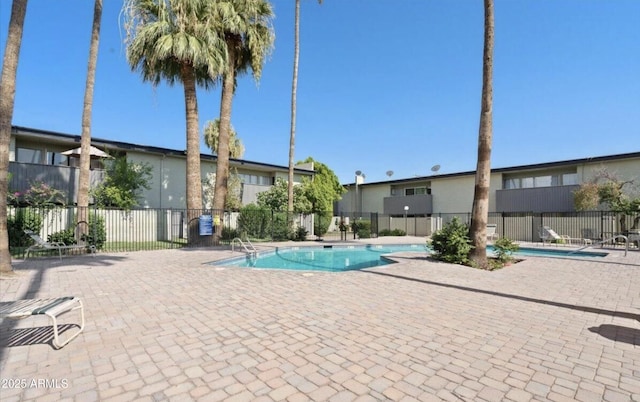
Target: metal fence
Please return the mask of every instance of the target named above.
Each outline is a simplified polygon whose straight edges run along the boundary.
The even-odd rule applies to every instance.
[[[117,252],[180,248],[185,247],[205,247],[229,244],[236,238],[249,239],[253,241],[276,241],[294,238],[301,239],[314,232],[316,224],[323,224],[330,228],[334,220],[331,214],[304,214],[257,210],[245,210],[241,213],[225,211],[203,210],[151,209],[127,210],[89,208],[87,221],[78,222],[78,212],[76,207],[53,208],[9,207],[8,214],[9,242],[11,254],[16,258],[24,258],[26,249],[34,243],[23,230],[27,229],[39,234],[45,241],[62,241],[66,244],[77,244],[84,243],[95,245],[99,252]]]
[[[637,229],[640,225],[640,213],[632,214],[624,214],[607,211],[585,211],[577,212],[537,213],[530,212],[520,213],[489,213],[488,223],[497,225],[497,232],[500,237],[507,237],[515,241],[536,242],[540,241],[540,228],[546,225],[559,234],[571,237],[594,240],[603,240],[618,234],[627,234],[630,229]],[[403,229],[407,234],[417,236],[428,236],[448,223],[455,217],[465,224],[469,225],[471,221],[471,213],[445,213],[426,216],[415,216],[403,217],[383,215],[379,215],[378,222],[379,229]]]
[[[9,239],[11,254],[16,258],[23,258],[26,250],[33,242],[23,231],[28,229],[38,233],[44,240],[63,241],[67,244],[83,242],[95,245],[99,252],[118,252],[191,247],[205,247],[229,244],[236,238],[249,239],[253,241],[272,241],[314,239],[316,233],[327,233],[322,236],[325,240],[338,240],[344,238],[347,233],[340,233],[338,223],[346,218],[356,221],[370,221],[371,237],[377,237],[382,231],[398,229],[412,236],[429,236],[456,217],[469,225],[471,218],[471,213],[433,214],[429,216],[393,216],[371,213],[348,217],[334,216],[330,213],[299,214],[247,208],[239,212],[204,210],[151,209],[129,210],[101,209],[89,208],[87,221],[77,223],[77,207],[42,209],[9,207],[8,212]],[[625,234],[631,229],[637,229],[640,223],[640,214],[626,215],[605,211],[557,213],[489,213],[489,223],[497,224],[497,235],[517,241],[540,242],[539,231],[542,226],[549,226],[559,234],[575,238],[598,240],[605,239],[617,234]]]

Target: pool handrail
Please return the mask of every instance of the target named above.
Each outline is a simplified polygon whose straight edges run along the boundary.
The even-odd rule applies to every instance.
[[[625,251],[624,255],[626,258],[629,246],[629,242],[627,236],[621,235],[616,235],[611,237],[597,242],[593,244],[588,244],[576,250],[571,251],[568,255],[575,253],[576,253],[589,247],[599,244],[603,245],[605,242],[609,242],[610,241],[615,240],[618,238],[623,238],[625,242]]]
[[[232,252],[234,252],[234,246],[236,241],[240,243],[241,247],[242,246],[246,253],[252,256],[256,256],[257,255],[257,251],[248,238],[246,242],[250,245],[251,249],[250,251],[245,244],[240,238],[237,237],[232,240],[231,244],[232,248]]]

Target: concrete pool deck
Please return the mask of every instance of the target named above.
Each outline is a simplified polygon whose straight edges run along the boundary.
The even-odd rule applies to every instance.
[[[83,333],[61,350],[55,350],[50,342],[54,332],[44,317],[1,321],[0,335],[0,393],[2,401],[130,401],[192,400],[275,401],[401,401],[462,400],[511,401],[640,401],[640,251],[630,250],[625,258],[622,250],[607,249],[609,256],[593,260],[526,257],[524,261],[493,273],[430,261],[416,253],[397,253],[398,264],[340,273],[214,267],[205,263],[233,256],[231,250],[181,249],[33,260],[14,262],[14,273],[0,277],[0,301],[73,295],[83,299],[87,324]],[[382,243],[423,243],[423,238],[404,237],[350,241],[355,244]],[[64,322],[77,323],[74,312],[62,317]]]

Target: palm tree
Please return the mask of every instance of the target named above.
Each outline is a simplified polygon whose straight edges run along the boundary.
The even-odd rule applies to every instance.
[[[202,208],[202,198],[200,160],[200,145],[196,85],[207,87],[214,82],[214,77],[219,77],[225,65],[225,53],[224,42],[220,40],[210,28],[211,22],[210,7],[212,2],[205,0],[127,0],[124,7],[125,27],[127,34],[127,57],[132,70],[139,70],[144,81],[150,81],[155,86],[164,80],[170,85],[181,82],[184,89],[186,120],[187,163],[186,170],[186,201],[191,234],[197,229],[196,217]]]
[[[212,10],[211,28],[226,43],[226,67],[222,76],[222,88],[220,110],[220,121],[216,176],[213,209],[218,213],[224,210],[229,174],[229,145],[232,102],[236,83],[236,77],[250,69],[255,79],[259,81],[262,71],[262,67],[265,59],[272,49],[274,36],[270,21],[273,14],[270,4],[264,0],[227,1],[221,0],[212,3]],[[220,231],[216,231],[216,236],[219,236]],[[220,220],[214,218],[214,223]]]
[[[220,120],[218,118],[213,121],[209,121],[204,128],[204,134],[205,144],[211,149],[213,153],[218,154]],[[230,158],[238,159],[243,157],[245,148],[232,126],[229,133],[229,152]]]
[[[239,209],[242,205],[241,196],[241,180],[237,173],[237,168],[230,172],[227,182],[227,192],[225,202],[225,209]],[[218,118],[213,121],[209,121],[205,126],[204,133],[205,144],[210,148],[213,153],[218,154],[220,118]],[[229,135],[229,154],[230,158],[237,159],[242,158],[245,148],[232,126]],[[203,181],[207,185],[204,185],[205,208],[210,207],[215,196],[213,191],[215,187],[215,181],[216,173],[207,175],[207,179]]]
[[[11,272],[11,257],[9,247],[7,220],[7,203],[9,160],[9,149],[11,133],[11,126],[14,106],[17,70],[27,4],[27,0],[13,0],[8,35],[5,46],[0,84],[0,272]]]
[[[494,32],[494,9],[493,0],[484,0],[484,41],[483,64],[483,80],[480,122],[478,144],[478,155],[470,232],[470,237],[474,247],[470,253],[470,259],[479,267],[487,269],[486,245],[487,241],[486,234],[486,227],[488,220],[490,177],[491,173],[492,121],[492,86],[493,64]]]
[[[288,179],[288,211],[293,211],[293,197],[294,175],[295,132],[296,127],[297,99],[297,87],[298,75],[299,53],[299,36],[300,14],[300,0],[295,0],[294,43],[294,56],[293,73],[292,88],[291,111],[290,140],[289,150]],[[318,3],[322,4],[322,0],[318,0]]]
[[[79,185],[77,204],[78,210],[78,223],[83,222],[88,223],[89,188],[90,174],[91,121],[95,76],[98,52],[102,11],[102,0],[95,0],[88,66],[83,109],[82,122]],[[82,235],[86,233],[87,225],[78,225],[78,239],[82,238]]]

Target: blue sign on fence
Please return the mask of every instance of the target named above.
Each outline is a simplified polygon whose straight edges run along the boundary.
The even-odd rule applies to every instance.
[[[211,215],[201,215],[199,218],[199,235],[204,236],[213,234],[213,219]]]

